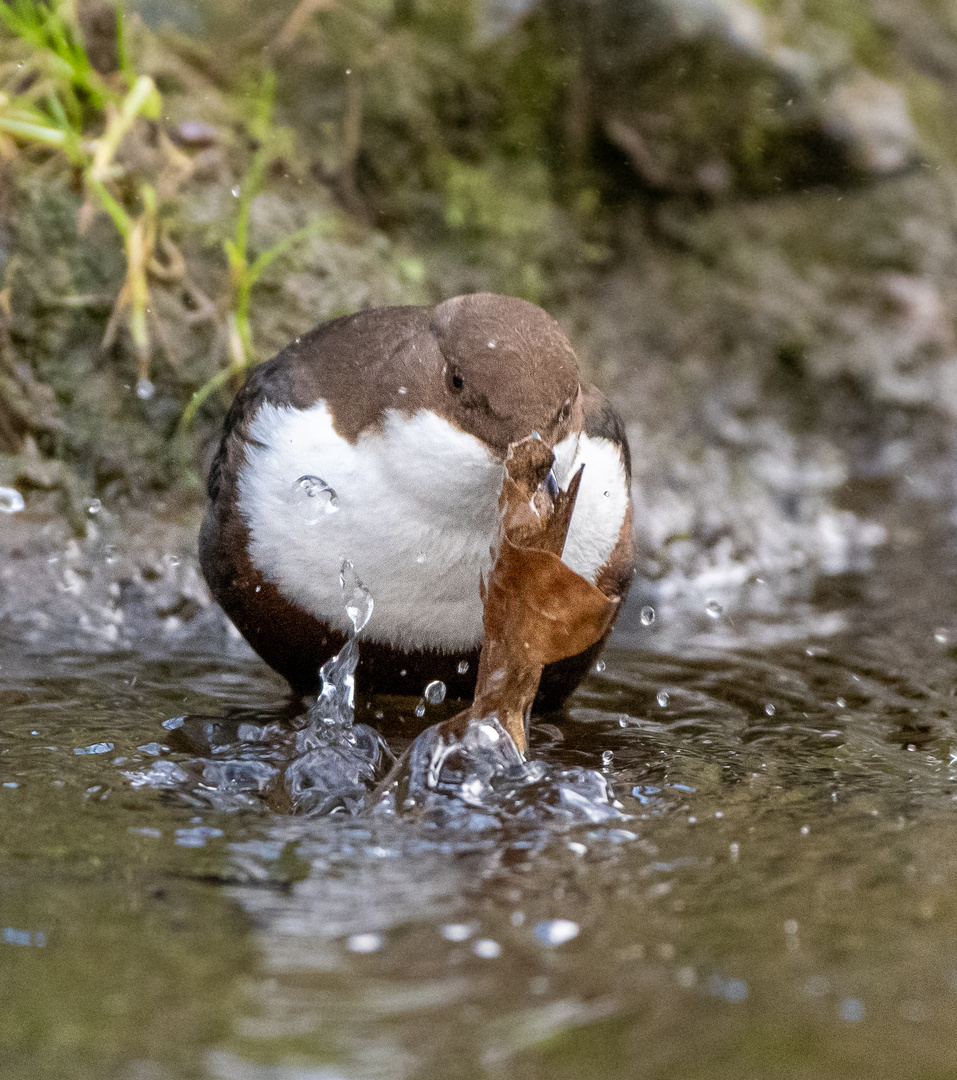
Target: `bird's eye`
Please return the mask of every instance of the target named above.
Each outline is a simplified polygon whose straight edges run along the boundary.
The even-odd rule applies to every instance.
[[[448,387],[454,393],[460,393],[464,387],[464,380],[458,369],[451,365],[447,365],[446,370],[446,379]]]

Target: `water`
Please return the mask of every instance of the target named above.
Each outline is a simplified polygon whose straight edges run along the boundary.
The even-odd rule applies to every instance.
[[[446,696],[446,686],[441,680],[434,680],[426,685],[423,695],[427,703],[434,705],[442,704]]]
[[[338,496],[334,489],[318,476],[304,475],[295,481],[292,491],[293,502],[301,520],[310,525],[319,524],[325,517],[338,511],[339,507]]]
[[[251,659],[211,650],[94,653],[0,644],[0,1010],[0,1073],[14,1077],[444,1078],[753,1077],[947,1077],[957,1072],[952,1019],[957,1003],[957,582],[950,526],[922,537],[901,531],[871,573],[821,579],[802,600],[762,585],[747,608],[722,595],[722,618],[711,619],[700,597],[682,609],[656,601],[654,625],[642,626],[640,598],[625,613],[602,672],[592,672],[565,718],[538,717],[531,730],[532,761],[475,771],[472,805],[461,797],[460,763],[427,735],[413,764],[437,775],[427,799],[408,773],[415,807],[371,815],[292,813],[264,798],[300,733],[279,682]],[[414,697],[376,703],[392,751],[401,755],[432,716],[414,722]],[[588,807],[601,802],[589,776],[609,785],[606,819],[575,817],[561,801],[562,784]],[[171,772],[165,789],[131,780],[162,762]],[[344,579],[359,623],[369,607],[346,567]]]

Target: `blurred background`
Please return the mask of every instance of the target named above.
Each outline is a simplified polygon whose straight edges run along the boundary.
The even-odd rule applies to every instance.
[[[4,532],[7,551],[28,559],[42,534],[52,550],[90,534],[144,537],[174,526],[152,549],[192,551],[206,462],[230,398],[247,370],[320,321],[370,305],[431,302],[481,288],[521,296],[542,305],[563,322],[589,376],[611,395],[629,426],[635,466],[640,593],[661,602],[704,591],[742,602],[774,578],[772,603],[825,577],[865,570],[880,546],[906,542],[923,501],[950,515],[957,399],[955,184],[957,177],[957,5],[941,0],[291,0],[269,5],[182,0],[111,3],[15,0],[0,9],[0,484],[22,494],[26,507]],[[37,597],[15,600],[24,573],[7,570],[7,617],[28,619]],[[207,602],[197,581],[180,597],[188,608]]]

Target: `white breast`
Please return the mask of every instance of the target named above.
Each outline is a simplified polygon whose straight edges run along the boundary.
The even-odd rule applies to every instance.
[[[630,501],[630,497],[622,454],[618,445],[607,439],[582,434],[577,440],[571,436],[555,447],[555,474],[560,486],[565,488],[580,466],[585,466],[562,558],[568,566],[581,576],[594,583],[600,570],[607,562],[618,541]]]
[[[366,635],[402,648],[472,649],[481,643],[483,622],[478,580],[491,569],[490,548],[496,538],[503,469],[481,442],[425,409],[410,417],[394,410],[386,413],[382,430],[364,433],[353,445],[336,433],[324,401],[307,410],[263,404],[251,424],[245,464],[239,475],[239,505],[250,532],[250,554],[258,568],[286,597],[342,631],[348,628],[338,581],[341,564],[348,557],[374,598],[374,611]],[[562,446],[560,484],[584,461],[586,468],[564,555],[567,564],[592,581],[616,543],[628,501],[618,448],[606,441],[583,436],[576,447],[572,439]],[[302,517],[299,477],[318,476],[336,491],[338,509],[310,523]]]

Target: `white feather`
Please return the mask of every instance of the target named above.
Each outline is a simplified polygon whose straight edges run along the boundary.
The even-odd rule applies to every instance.
[[[385,414],[382,430],[365,432],[353,445],[336,433],[324,401],[306,410],[263,404],[252,421],[246,463],[239,475],[239,505],[250,529],[250,555],[263,574],[288,598],[341,630],[348,629],[339,584],[340,565],[347,557],[375,600],[368,634],[402,648],[475,648],[483,637],[479,577],[491,568],[490,548],[496,535],[503,468],[479,440],[458,430],[429,410],[410,416],[391,410]],[[337,492],[338,512],[322,515],[318,524],[307,524],[296,511],[297,479],[306,474],[320,477]]]
[[[239,474],[239,505],[250,531],[250,555],[261,571],[289,599],[342,631],[348,628],[339,585],[340,564],[348,557],[373,597],[374,609],[367,635],[402,648],[476,649],[483,638],[479,578],[491,569],[490,549],[496,538],[503,467],[480,441],[456,428],[429,410],[410,416],[394,410],[386,412],[381,430],[364,432],[353,445],[336,433],[324,401],[306,410],[263,404],[251,423],[245,463]],[[592,582],[616,543],[627,507],[628,495],[619,449],[606,439],[569,438],[556,448],[556,475],[562,487],[582,462],[586,467],[563,557],[567,564]],[[300,515],[298,479],[306,474],[319,477],[335,490],[339,508],[311,525]]]
[[[628,508],[630,496],[621,450],[617,444],[604,438],[582,434],[576,439],[572,435],[556,445],[554,470],[559,484],[564,489],[580,467],[585,466],[562,557],[563,562],[594,585],[600,570],[607,562],[618,541]]]

